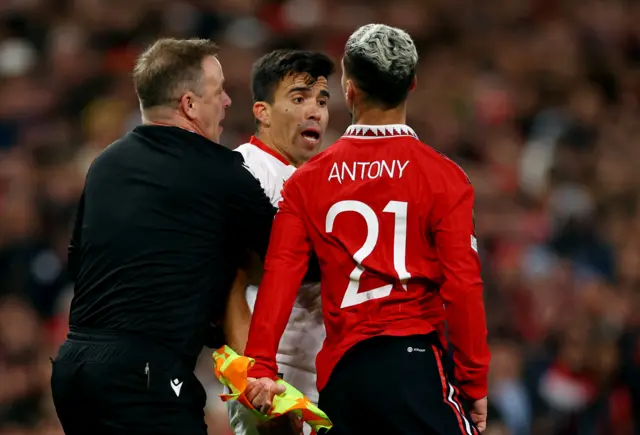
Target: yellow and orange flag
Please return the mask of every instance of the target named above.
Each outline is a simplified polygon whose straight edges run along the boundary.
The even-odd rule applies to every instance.
[[[292,412],[312,427],[316,432],[320,429],[330,429],[332,424],[327,415],[316,406],[298,390],[280,378],[275,382],[286,387],[286,391],[282,394],[274,397],[271,408],[266,415],[255,409],[246,397],[244,393],[248,383],[247,376],[248,370],[255,363],[254,359],[239,355],[229,347],[225,345],[213,353],[215,375],[222,384],[228,387],[230,394],[220,394],[222,401],[237,400],[250,410],[261,420],[267,420]]]

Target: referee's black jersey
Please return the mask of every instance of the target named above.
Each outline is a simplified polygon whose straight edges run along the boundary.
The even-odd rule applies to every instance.
[[[201,350],[209,323],[220,320],[224,312],[227,296],[242,254],[249,248],[264,258],[275,210],[258,182],[244,165],[243,156],[196,134],[176,127],[143,125],[138,127],[108,147],[93,163],[88,172],[69,250],[69,271],[75,287],[70,316],[70,327],[130,333],[151,339],[193,360]]]

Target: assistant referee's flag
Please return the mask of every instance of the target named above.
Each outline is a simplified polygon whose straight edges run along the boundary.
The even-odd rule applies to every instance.
[[[332,424],[327,415],[316,406],[298,390],[280,378],[275,382],[286,387],[284,394],[274,396],[272,406],[268,413],[264,414],[256,410],[246,397],[244,393],[248,383],[247,376],[248,371],[255,361],[251,358],[238,355],[229,347],[225,345],[213,353],[215,375],[221,383],[229,388],[230,394],[220,394],[222,401],[237,400],[254,413],[260,420],[267,420],[292,412],[312,427],[316,432],[320,429],[330,429]]]

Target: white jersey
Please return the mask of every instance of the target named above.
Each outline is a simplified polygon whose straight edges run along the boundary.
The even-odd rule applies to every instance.
[[[284,380],[297,388],[313,402],[317,404],[318,398],[316,379],[315,359],[322,346],[325,336],[325,332],[321,308],[320,283],[303,284],[299,292],[289,321],[280,342],[277,357],[279,371]],[[253,136],[249,142],[241,145],[235,150],[243,155],[246,165],[258,180],[273,205],[277,207],[282,198],[281,193],[284,182],[295,172],[295,167],[289,164],[283,157]],[[252,428],[247,427],[248,422],[238,414],[235,409],[230,409],[231,426],[236,434],[249,434],[254,433]],[[249,285],[246,292],[247,302],[253,312],[257,295],[258,287],[254,285]],[[305,424],[305,433],[309,433],[309,427]]]
[[[240,153],[244,157],[245,164],[259,181],[263,189],[273,205],[277,207],[282,198],[281,193],[284,182],[294,173],[296,168],[288,163],[285,158],[256,138],[251,136],[250,141],[237,147],[235,151]]]

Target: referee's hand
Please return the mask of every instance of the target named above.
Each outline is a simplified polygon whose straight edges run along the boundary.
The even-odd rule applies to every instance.
[[[483,398],[478,400],[473,403],[470,415],[473,421],[477,428],[481,433],[485,431],[487,422],[488,402],[487,396]]]
[[[252,378],[248,378],[248,384],[245,393],[246,397],[257,410],[264,414],[267,414],[271,408],[273,397],[283,393],[287,390],[283,385],[276,384],[276,382],[269,378],[264,377],[258,379]]]

